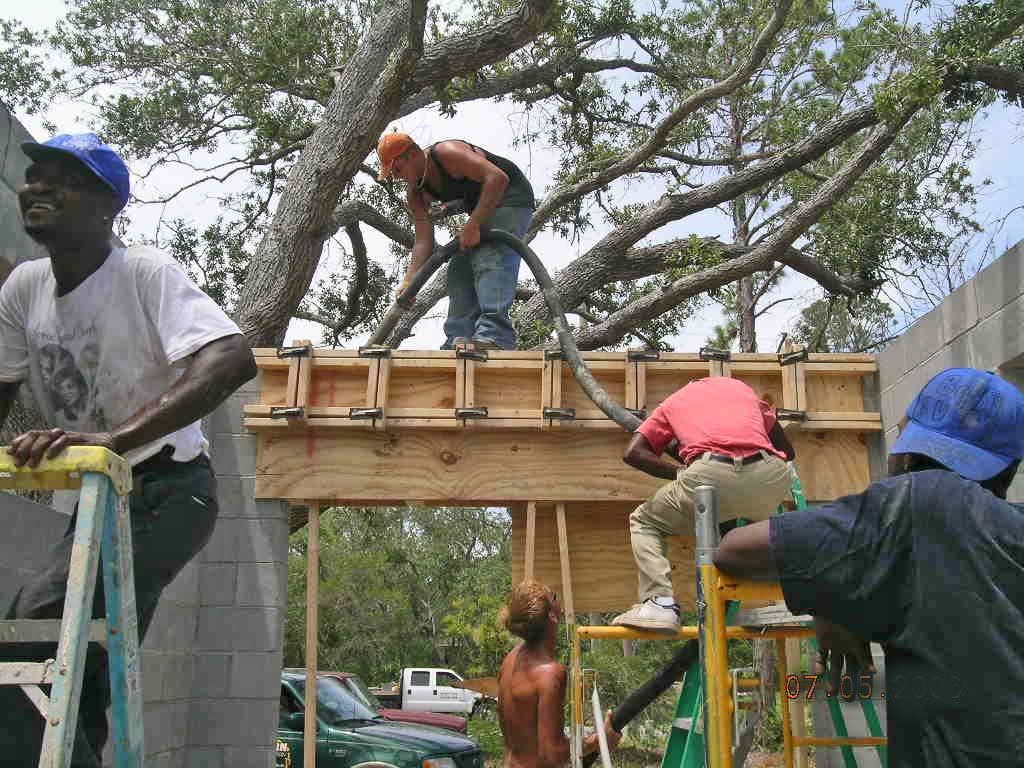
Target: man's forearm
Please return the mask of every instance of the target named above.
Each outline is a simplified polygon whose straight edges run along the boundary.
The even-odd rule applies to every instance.
[[[489,176],[482,185],[480,196],[476,205],[470,216],[470,220],[478,226],[482,226],[493,214],[505,193],[508,183],[507,177],[497,176]]]
[[[646,473],[658,478],[670,480],[676,479],[677,474],[679,467],[675,465],[656,457],[642,456],[638,457],[632,457],[626,461],[632,466]]]
[[[407,273],[410,277],[416,273],[425,264],[432,252],[433,248],[433,243],[421,243],[417,241],[411,252],[410,261]]]
[[[122,454],[172,433],[204,417],[214,410],[233,392],[257,373],[250,351],[247,360],[236,349],[222,351],[205,348],[199,352],[185,372],[167,392],[149,403],[111,432],[115,452]]]

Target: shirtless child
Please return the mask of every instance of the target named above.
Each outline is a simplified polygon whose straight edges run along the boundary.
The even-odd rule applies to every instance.
[[[564,732],[564,706],[567,678],[565,667],[553,658],[562,609],[555,593],[537,581],[527,580],[514,587],[507,606],[502,610],[501,621],[509,632],[523,639],[505,658],[498,675],[498,716],[506,747],[504,768],[554,768],[568,764],[571,746]],[[614,749],[622,736],[611,727],[610,711],[604,723],[609,749]],[[583,743],[583,755],[599,750],[597,733],[587,736]]]

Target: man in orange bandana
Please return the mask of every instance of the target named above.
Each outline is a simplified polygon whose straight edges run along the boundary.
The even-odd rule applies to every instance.
[[[461,140],[443,141],[423,149],[406,133],[389,132],[380,139],[378,147],[382,179],[397,177],[406,182],[408,206],[414,219],[415,239],[409,267],[398,293],[405,289],[411,277],[425,262],[434,249],[434,226],[428,214],[430,203],[461,201],[470,215],[459,236],[461,251],[452,258],[448,268],[449,313],[445,325],[446,341],[442,348],[450,349],[459,344],[472,341],[478,349],[516,349],[516,339],[509,312],[516,290],[520,258],[517,252],[505,245],[481,242],[480,227],[485,225],[523,237],[532,219],[535,203],[532,187],[520,169],[511,161]]]

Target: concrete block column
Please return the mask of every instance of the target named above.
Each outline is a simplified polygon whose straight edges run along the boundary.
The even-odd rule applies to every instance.
[[[187,765],[223,768],[269,768],[273,765],[279,700],[287,578],[288,517],[285,503],[255,500],[256,438],[243,428],[243,405],[257,397],[258,387],[255,380],[236,393],[205,421],[205,428],[218,481],[219,518],[212,539],[196,560],[198,600],[191,707],[188,720]]]

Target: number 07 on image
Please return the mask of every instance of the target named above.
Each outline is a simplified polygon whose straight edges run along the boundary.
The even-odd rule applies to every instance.
[[[786,692],[788,700],[797,700],[803,698],[807,700],[812,700],[822,694],[826,699],[834,697],[841,698],[845,700],[864,699],[872,699],[875,692],[872,675],[860,675],[856,679],[848,674],[840,677],[839,691],[830,690],[827,674],[791,674],[786,676]],[[879,698],[885,699],[885,691],[878,691]]]

